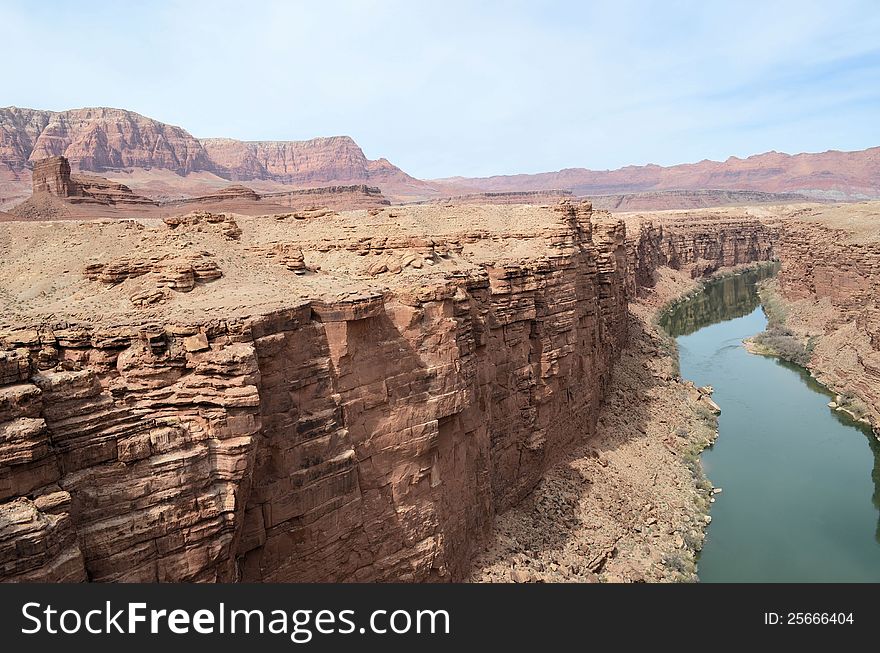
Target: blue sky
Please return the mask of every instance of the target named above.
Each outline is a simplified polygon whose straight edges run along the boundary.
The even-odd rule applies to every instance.
[[[384,156],[418,178],[548,171],[567,167],[614,168],[629,164],[668,164],[748,155],[769,150],[790,152],[858,149],[880,145],[880,1],[833,1],[574,2],[340,1],[170,1],[133,3],[0,0],[0,17],[5,55],[0,104],[55,109],[94,106],[118,106],[182,126],[198,137],[227,136],[249,140],[299,139],[338,134],[352,135],[372,159]]]

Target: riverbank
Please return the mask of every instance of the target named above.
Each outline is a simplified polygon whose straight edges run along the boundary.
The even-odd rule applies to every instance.
[[[493,535],[474,562],[469,580],[476,582],[674,582],[697,580],[695,558],[702,545],[714,490],[702,471],[698,455],[717,437],[717,419],[707,393],[678,376],[677,350],[657,323],[659,313],[675,299],[692,293],[702,286],[685,271],[659,269],[656,284],[630,303],[630,342],[615,368],[605,404],[599,416],[597,437],[576,449],[549,470],[533,492],[521,503],[497,517]]]
[[[596,444],[583,447],[549,470],[537,488],[524,502],[498,517],[491,542],[474,563],[471,581],[669,581],[696,580],[694,559],[701,548],[712,490],[697,459],[717,435],[717,420],[700,415],[699,392],[691,383],[679,380],[679,360],[675,340],[658,328],[657,321],[667,308],[694,297],[711,278],[695,281],[688,265],[678,271],[651,264],[657,253],[640,245],[634,257],[640,296],[630,303],[632,341],[615,371],[610,396],[601,414]],[[880,330],[874,288],[880,279],[876,253],[878,203],[862,205],[777,212],[783,237],[774,254],[783,260],[785,301],[763,297],[771,312],[775,306],[789,306],[795,338],[800,339],[819,380],[838,391],[847,411],[853,399],[880,392]],[[664,497],[663,529],[646,529],[648,519],[662,520],[645,514],[645,504],[656,511],[657,497]],[[816,255],[816,244],[831,241],[836,247],[833,256]],[[752,265],[724,266],[714,277],[741,272]],[[790,308],[798,289],[804,293],[801,305]],[[852,235],[853,243],[835,231],[837,227]],[[661,476],[642,473],[645,469],[669,472]],[[684,437],[667,439],[670,433],[681,433]],[[627,225],[634,234],[638,225]]]
[[[785,224],[775,251],[783,264],[776,282],[765,284],[760,291],[770,322],[805,345],[804,352],[796,362],[807,368],[812,376],[839,396],[838,407],[871,424],[875,434],[880,436],[880,295],[880,203],[868,202],[860,204],[815,207]],[[784,341],[781,349],[770,344],[769,351],[791,360]]]
[[[678,306],[663,322],[679,346],[681,375],[699,384],[713,384],[716,401],[723,407],[717,442],[700,456],[711,481],[725,489],[712,508],[712,522],[699,557],[700,582],[862,582],[879,580],[878,511],[880,507],[880,447],[868,428],[829,408],[837,405],[834,397],[801,367],[779,359],[752,355],[740,343],[763,332],[787,351],[805,351],[804,342],[767,319],[779,308],[771,303],[762,308],[757,288],[762,276],[758,270],[710,284],[689,303]]]
[[[857,325],[850,323],[839,324],[840,317],[830,304],[805,300],[791,301],[783,295],[776,280],[768,280],[758,285],[758,291],[768,319],[768,326],[765,331],[745,340],[743,345],[752,354],[776,357],[802,367],[822,385],[836,395],[828,407],[845,414],[857,422],[869,425],[880,438],[880,423],[878,406],[870,404],[868,393],[858,391],[865,382],[866,371],[865,361],[875,353],[869,342],[852,333]]]

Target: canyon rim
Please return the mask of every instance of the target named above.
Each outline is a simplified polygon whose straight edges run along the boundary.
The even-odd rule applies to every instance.
[[[12,209],[3,231],[2,416],[2,532],[5,581],[693,581],[713,491],[695,458],[716,436],[712,392],[678,377],[674,354],[654,322],[663,305],[697,288],[702,279],[778,259],[783,264],[775,291],[790,310],[789,327],[816,341],[809,363],[822,380],[865,407],[859,417],[877,424],[877,204],[792,204],[612,214],[569,194],[489,195],[394,206],[366,187],[320,188],[293,212],[244,190],[170,201],[145,197],[105,178],[73,175],[66,157],[35,162],[32,197]],[[818,259],[811,243],[831,237],[840,249]]]
[[[672,609],[682,631],[719,603],[707,600],[717,583],[880,582],[880,88],[880,11],[864,0],[822,8],[781,0],[765,3],[463,3],[332,2],[152,3],[111,8],[3,1],[0,8],[8,61],[0,119],[0,580],[17,601],[40,589],[113,592],[138,584],[153,591],[272,592],[271,584],[349,584],[352,592],[402,591],[539,597],[539,591],[625,593],[701,591],[692,616],[686,601],[650,599],[653,619]],[[542,622],[552,602],[529,597],[503,619]],[[772,626],[770,594],[761,594],[748,618]],[[462,621],[481,614],[448,601]],[[559,583],[629,587],[539,588]]]

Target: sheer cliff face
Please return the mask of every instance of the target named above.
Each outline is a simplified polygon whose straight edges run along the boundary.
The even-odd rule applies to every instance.
[[[0,107],[0,195],[22,196],[27,192],[32,164],[50,157],[65,156],[75,172],[132,173],[131,183],[138,181],[137,174],[149,171],[169,171],[167,182],[174,184],[175,175],[186,176],[192,173],[209,173],[200,183],[198,175],[190,182],[178,179],[180,188],[202,187],[206,192],[218,178],[237,181],[261,181],[305,187],[338,184],[378,184],[407,193],[426,184],[410,177],[384,159],[368,160],[358,145],[347,135],[303,141],[246,142],[229,139],[197,139],[182,128],[170,125],[122,109],[92,108],[58,112]],[[0,196],[0,205],[12,202]],[[149,176],[141,181],[149,188]]]
[[[164,168],[180,174],[209,169],[210,163],[199,141],[180,128],[165,124],[125,110],[104,108],[84,109],[56,112],[10,108],[0,110],[2,161],[13,170],[21,172],[27,163],[55,156],[65,156],[76,169],[87,171],[127,168]]]
[[[627,239],[628,261],[630,268],[630,293],[636,293],[640,287],[648,288],[654,286],[656,269],[666,266],[675,269],[687,269],[693,278],[699,278],[721,269],[761,261],[771,260],[778,255],[776,247],[781,231],[779,220],[757,220],[742,209],[729,209],[724,213],[673,214],[661,220],[632,217],[627,224],[629,234]]]
[[[880,273],[880,207],[876,202],[844,207],[832,207],[805,211],[798,219],[786,222],[778,247],[782,264],[778,277],[779,289],[789,305],[785,324],[801,336],[814,338],[810,367],[819,379],[838,392],[851,394],[861,401],[876,430],[880,432]]]
[[[55,112],[12,108],[0,109],[0,162],[12,171],[21,172],[36,161],[56,156],[65,156],[75,170],[96,172],[129,168],[161,168],[183,175],[200,171],[212,172],[233,180],[268,179],[290,183],[367,181],[373,168],[381,171],[381,161],[369,161],[354,141],[346,136],[313,139],[306,141],[246,142],[229,139],[197,139],[181,128],[165,124],[126,110],[99,108]]]
[[[331,183],[362,182],[368,181],[375,183],[391,180],[417,182],[385,160],[369,161],[359,146],[348,136],[338,136],[301,141],[279,141],[247,142],[230,139],[202,139],[201,143],[213,165],[211,171],[233,180],[268,180],[301,186]]]
[[[656,242],[650,225],[628,244],[623,222],[591,214],[589,206],[563,203],[556,207],[424,207],[344,214],[331,221],[241,221],[233,238],[227,225],[142,226],[137,224],[65,225],[36,236],[3,224],[15,253],[0,269],[7,284],[0,361],[0,575],[5,580],[288,581],[457,579],[463,576],[474,548],[486,537],[495,514],[524,497],[560,450],[591,436],[612,366],[626,340],[627,289],[635,284],[632,253],[658,250],[678,261],[716,255],[723,261],[770,254],[769,242],[747,249],[730,246],[728,233],[705,224],[683,240],[667,235]],[[71,266],[106,241],[115,245],[110,259],[88,265],[85,275],[64,276]],[[36,286],[48,289],[24,307],[17,302]],[[38,259],[45,265],[35,279],[24,274]],[[44,277],[66,279],[49,289]],[[57,261],[58,243],[66,243],[65,257]]]
[[[9,516],[0,539],[10,545],[1,555],[5,579],[178,580],[417,580],[462,577],[473,547],[486,535],[495,513],[517,500],[534,485],[555,450],[591,433],[606,378],[625,338],[624,228],[618,221],[591,225],[589,208],[566,205],[554,210],[525,209],[535,226],[523,229],[515,218],[496,235],[482,228],[444,234],[300,242],[310,267],[323,256],[351,267],[353,295],[330,299],[284,302],[285,289],[272,309],[185,324],[173,320],[175,311],[148,311],[140,324],[113,326],[84,323],[85,303],[68,323],[38,322],[4,329],[2,428],[4,432],[2,510]],[[152,274],[134,260],[88,273],[111,284],[106,306],[124,285]],[[278,267],[280,280],[318,285],[333,281],[320,271],[299,277]],[[248,229],[236,257],[273,256],[274,248],[248,241]],[[220,292],[223,278],[189,290],[193,295]],[[213,235],[193,230],[200,247],[219,246]],[[480,208],[458,224],[480,225]],[[115,240],[132,226],[110,226]]]

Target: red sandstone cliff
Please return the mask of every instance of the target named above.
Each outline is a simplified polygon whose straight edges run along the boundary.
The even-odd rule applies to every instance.
[[[393,181],[419,183],[385,160],[369,161],[359,146],[349,136],[337,136],[301,141],[277,141],[247,142],[224,138],[204,139],[200,141],[212,163],[210,170],[230,179],[242,181],[260,179],[266,179],[299,186],[314,186],[335,182],[341,183]]]
[[[782,228],[781,222],[774,220],[759,220],[747,215],[699,215],[684,214],[660,220],[638,217],[629,220],[627,241],[629,274],[629,289],[631,294],[638,293],[640,288],[654,287],[658,268],[688,269],[694,279],[709,275],[722,268],[730,268],[749,263],[772,260],[778,256],[777,246]]]
[[[0,109],[0,209],[27,197],[30,165],[37,160],[60,155],[68,157],[74,172],[101,172],[107,176],[128,175],[123,181],[140,194],[150,195],[149,188],[169,197],[204,195],[217,189],[221,180],[295,186],[299,187],[362,184],[377,186],[395,201],[414,201],[479,193],[517,193],[560,189],[581,196],[612,195],[598,200],[597,206],[624,210],[678,208],[766,201],[724,192],[804,193],[815,198],[847,199],[880,196],[880,147],[859,151],[788,155],[772,152],[741,159],[732,157],[722,162],[709,161],[673,166],[630,166],[608,172],[576,168],[539,174],[470,178],[457,177],[432,181],[417,180],[385,159],[369,160],[351,137],[341,136],[299,141],[244,142],[226,138],[196,139],[184,130],[122,109],[93,108],[56,112],[10,107]],[[701,195],[683,196],[677,191],[707,191]],[[166,172],[168,176],[157,180],[156,172]]]
[[[65,156],[77,170],[90,171],[125,168],[163,168],[181,174],[208,169],[210,163],[200,142],[182,129],[122,109],[92,108],[57,112],[12,108],[0,109],[0,162],[13,171],[21,172],[27,163],[55,156]]]
[[[116,244],[111,256],[85,266],[86,281],[53,290],[39,302],[51,320],[13,303],[4,320],[0,361],[0,534],[0,568],[4,580],[282,581],[459,579],[466,573],[471,554],[488,532],[495,514],[523,498],[562,449],[592,436],[611,370],[627,337],[627,293],[651,266],[666,262],[736,264],[770,256],[770,234],[760,222],[658,229],[647,226],[627,240],[623,222],[591,214],[590,206],[565,203],[553,208],[512,207],[487,223],[488,207],[471,207],[463,217],[434,207],[387,210],[341,225],[335,237],[307,221],[292,231],[276,221],[247,224],[244,235],[229,221],[177,220],[169,234],[125,222],[88,226],[90,252],[100,237]],[[65,224],[4,263],[4,272],[17,279],[42,249],[53,253],[59,237],[77,257],[80,226]],[[323,288],[344,273],[351,275],[343,294],[319,299],[297,299],[297,288]],[[208,303],[213,289],[233,296],[226,309]],[[49,260],[41,274],[54,274],[71,263]],[[10,298],[31,287],[21,279],[9,285]],[[272,265],[272,285],[261,276],[266,265]],[[398,225],[386,236],[382,227],[395,218]],[[77,312],[59,322],[59,308]],[[178,243],[194,241],[187,257]],[[118,312],[111,324],[97,316]],[[256,302],[242,312],[240,301]]]
[[[778,244],[778,252],[782,263],[778,278],[778,289],[786,305],[785,325],[801,337],[813,341],[808,367],[820,381],[845,397],[844,403],[850,404],[856,399],[858,416],[868,419],[880,434],[880,230],[878,224],[880,213],[875,203],[849,206],[804,210],[797,220],[787,221]]]
[[[252,189],[238,185],[229,186],[207,195],[175,201],[157,202],[136,194],[128,187],[101,177],[89,175],[72,175],[69,163],[65,157],[59,156],[33,162],[33,194],[28,200],[12,208],[6,219],[20,219],[27,220],[155,217],[166,217],[193,209],[256,215],[278,214],[288,209],[299,210],[374,208],[391,204],[377,188],[363,185],[310,188],[260,195]]]
[[[430,192],[429,185],[411,177],[384,159],[370,161],[351,138],[344,136],[298,141],[270,142],[246,142],[229,139],[197,139],[182,129],[122,109],[92,108],[55,112],[10,107],[0,109],[0,194],[8,197],[7,205],[21,195],[29,177],[28,169],[34,162],[54,156],[66,156],[74,172],[108,172],[163,170],[182,176],[200,172],[235,181],[262,180],[301,187],[361,184],[384,187],[401,196]],[[192,178],[178,183],[188,190],[208,181]]]

